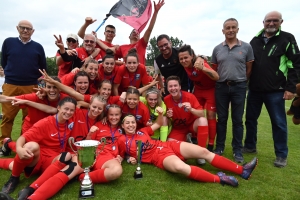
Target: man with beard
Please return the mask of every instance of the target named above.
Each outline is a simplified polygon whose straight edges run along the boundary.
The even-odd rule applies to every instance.
[[[281,13],[273,11],[266,15],[264,21],[263,20],[264,28],[250,42],[254,52],[255,61],[253,63],[252,73],[250,77],[249,91],[247,100],[246,117],[246,135],[243,153],[257,153],[256,147],[257,139],[257,120],[260,115],[263,103],[265,104],[271,120],[274,145],[276,158],[274,164],[277,167],[285,167],[287,163],[288,148],[287,143],[287,124],[285,110],[285,100],[291,100],[294,96],[296,89],[296,85],[298,82],[297,73],[299,73],[300,67],[300,56],[298,47],[295,39],[293,35],[281,30],[281,25],[283,21]]]
[[[55,34],[54,36],[56,39],[55,43],[59,48],[58,52],[61,56],[61,58],[65,61],[63,62],[68,62],[73,61],[74,68],[75,67],[76,67],[80,68],[83,64],[88,62],[90,59],[94,59],[98,61],[102,59],[100,54],[100,50],[99,48],[95,48],[96,44],[96,37],[91,34],[87,34],[84,36],[83,47],[76,48],[76,49],[68,53],[73,53],[70,55],[68,54],[64,47],[63,41],[61,36],[57,37]]]

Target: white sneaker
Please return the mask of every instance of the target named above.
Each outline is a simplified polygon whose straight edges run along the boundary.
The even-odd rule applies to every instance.
[[[205,159],[197,159],[197,163],[200,165],[202,165],[206,164],[206,163]]]

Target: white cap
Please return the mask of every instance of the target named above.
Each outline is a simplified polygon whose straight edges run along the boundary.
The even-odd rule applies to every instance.
[[[74,40],[78,41],[78,36],[75,34],[71,34],[73,33],[67,35],[67,39],[69,38],[76,39]]]

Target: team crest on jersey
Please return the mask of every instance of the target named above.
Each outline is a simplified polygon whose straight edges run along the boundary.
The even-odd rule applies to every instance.
[[[68,124],[68,129],[71,130],[73,129],[74,123],[75,122],[70,122],[72,123]]]
[[[136,120],[138,121],[143,117],[141,115],[136,115]]]
[[[140,135],[144,135],[144,133],[140,131],[136,131],[138,132],[135,134]]]
[[[135,77],[136,80],[139,80],[140,78],[140,74],[136,74]]]
[[[197,76],[198,75],[196,71],[193,71],[192,74],[193,76]]]

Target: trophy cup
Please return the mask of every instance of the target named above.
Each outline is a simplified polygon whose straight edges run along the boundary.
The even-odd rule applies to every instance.
[[[85,175],[83,181],[82,179],[79,195],[79,199],[83,199],[93,197],[95,196],[93,184],[89,176],[90,169],[94,164],[97,156],[103,149],[106,142],[106,138],[102,138],[100,141],[94,140],[84,140],[76,142],[74,142],[74,138],[70,137],[68,141],[71,148],[73,152],[77,155],[79,163],[80,163],[82,168],[84,168],[84,171]],[[97,149],[100,144],[102,144],[102,147],[100,151],[97,151]],[[77,150],[76,152],[73,148],[73,145],[76,146]]]
[[[139,140],[137,142],[137,163],[138,165],[135,172],[134,173],[134,178],[137,179],[141,179],[143,176],[141,169],[141,164],[142,148],[142,142],[143,141]]]

